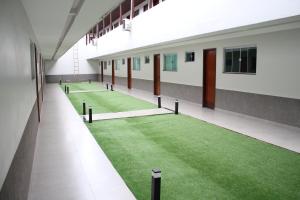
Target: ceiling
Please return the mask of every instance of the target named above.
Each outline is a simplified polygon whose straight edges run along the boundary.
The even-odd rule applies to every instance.
[[[71,25],[70,29],[65,29],[70,20],[70,10],[74,4],[80,0],[21,0],[26,11],[41,50],[42,55],[45,59],[58,58],[62,55],[80,39],[86,34],[91,27],[99,21],[101,16],[102,16],[110,10],[119,4],[124,0],[84,0],[81,8],[76,16],[74,21]],[[63,37],[66,30],[67,30],[65,37]]]

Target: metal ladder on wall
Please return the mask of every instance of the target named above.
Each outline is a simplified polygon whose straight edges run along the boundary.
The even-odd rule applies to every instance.
[[[76,43],[73,48],[73,70],[74,80],[75,82],[79,82],[79,73],[80,71],[79,68],[80,70],[79,65],[79,57],[78,46]]]

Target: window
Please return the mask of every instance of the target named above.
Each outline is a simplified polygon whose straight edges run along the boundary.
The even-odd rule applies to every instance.
[[[109,59],[108,64],[109,65],[111,65],[111,61]]]
[[[133,57],[133,70],[136,71],[140,71],[140,58],[138,57]]]
[[[125,65],[125,59],[123,57],[122,62],[122,64]]]
[[[145,56],[145,64],[149,64],[150,62],[150,57],[149,56]]]
[[[193,52],[186,52],[185,55],[185,62],[194,62],[195,58],[195,53]]]
[[[226,48],[224,51],[224,73],[256,73],[256,68],[257,52],[257,48],[255,47],[244,47],[242,48]]]
[[[164,64],[163,71],[177,71],[177,54],[165,54],[164,57]]]
[[[119,70],[120,70],[121,64],[121,60],[119,59],[117,60],[116,61],[116,68],[114,69]]]
[[[144,12],[148,10],[148,5],[147,3],[144,7],[143,5],[143,10]]]
[[[134,11],[134,15],[133,16],[135,17],[139,15],[139,10],[135,10],[137,11]]]

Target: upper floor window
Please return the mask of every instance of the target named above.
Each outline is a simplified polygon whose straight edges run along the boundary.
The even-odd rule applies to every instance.
[[[163,71],[177,71],[177,54],[165,54],[164,57],[164,64]]]
[[[133,16],[135,17],[139,15],[139,10],[138,9],[134,11],[134,15]]]
[[[133,57],[133,70],[136,71],[140,71],[140,58],[138,57]]]
[[[224,51],[224,73],[249,73],[254,74],[256,73],[257,53],[257,47],[243,47],[241,48],[226,48]]]
[[[143,10],[144,12],[148,10],[148,4],[147,4],[143,6]]]
[[[149,56],[145,56],[145,64],[149,64],[150,62],[150,57]]]
[[[186,52],[185,55],[185,62],[194,62],[195,58],[195,53],[193,52]]]

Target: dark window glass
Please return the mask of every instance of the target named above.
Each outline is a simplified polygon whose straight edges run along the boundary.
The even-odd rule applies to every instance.
[[[231,49],[226,49],[225,52],[225,72],[231,72],[232,70],[232,58],[233,54]]]
[[[224,72],[246,73],[256,73],[256,69],[257,49],[256,47],[247,47],[243,48],[225,49],[224,52]]]
[[[249,71],[247,70],[247,66],[248,60],[247,62],[248,56],[248,50],[247,48],[243,48],[241,49],[241,53],[240,66],[241,72],[245,72]]]
[[[125,59],[123,57],[122,62],[123,66],[125,63]]]
[[[193,52],[186,52],[185,57],[185,61],[188,62],[194,62],[195,58],[195,53]]]
[[[153,6],[157,6],[155,5],[159,4],[159,0],[153,0]]]
[[[145,56],[145,64],[146,64],[150,63],[150,59],[149,56]]]
[[[248,51],[248,72],[251,73],[256,73],[256,70],[257,50],[256,48],[249,48]]]
[[[143,10],[144,12],[148,10],[148,4],[146,4],[143,8]]]
[[[240,49],[233,49],[233,61],[232,72],[239,72],[240,70]]]
[[[138,16],[139,14],[139,10],[135,10],[137,11],[134,11],[134,17]]]

